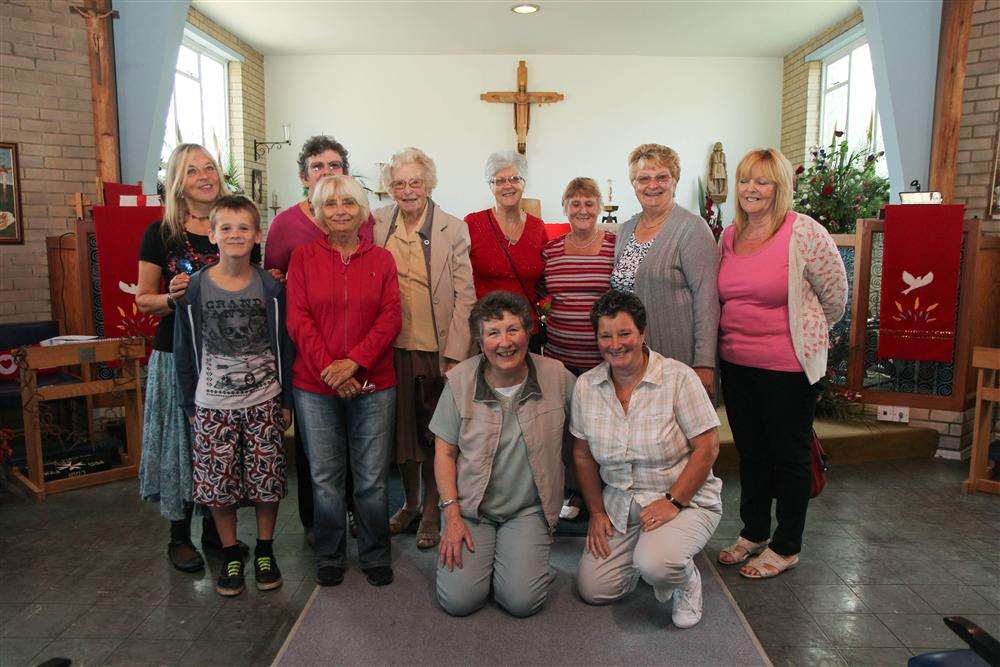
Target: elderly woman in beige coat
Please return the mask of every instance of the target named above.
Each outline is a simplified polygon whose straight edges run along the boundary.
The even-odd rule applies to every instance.
[[[433,443],[426,438],[417,423],[415,381],[419,375],[433,380],[468,357],[471,345],[468,318],[475,296],[469,253],[470,239],[466,224],[437,207],[430,195],[437,183],[436,168],[432,159],[419,149],[408,147],[394,154],[383,170],[382,179],[395,204],[375,211],[374,242],[392,252],[397,266],[403,319],[401,332],[395,341],[394,360],[397,378],[396,425],[396,462],[400,465],[405,495],[405,504],[390,520],[390,533],[402,533],[418,519],[417,546],[424,550],[436,546],[440,539],[440,517],[433,465]],[[424,486],[424,499],[420,500],[421,478]]]

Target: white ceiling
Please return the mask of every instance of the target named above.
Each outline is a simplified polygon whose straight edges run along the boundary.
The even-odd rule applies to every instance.
[[[775,57],[784,55],[816,33],[847,17],[858,8],[857,0],[754,0],[720,1],[657,0],[637,1],[533,0],[542,7],[536,14],[524,16],[509,11],[515,0],[386,1],[308,0],[192,0],[192,6],[267,55],[350,54],[508,54],[696,56],[746,56]]]

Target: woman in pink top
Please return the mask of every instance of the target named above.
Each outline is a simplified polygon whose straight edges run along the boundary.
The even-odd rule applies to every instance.
[[[832,238],[824,228],[809,217],[791,210],[794,175],[789,161],[775,148],[748,152],[736,169],[738,204],[734,224],[724,231],[720,243],[722,255],[718,284],[721,311],[719,339],[722,391],[729,421],[740,458],[740,516],[744,526],[734,544],[720,552],[718,559],[724,566],[745,562],[739,573],[748,578],[770,578],[798,564],[810,490],[812,426],[820,379],[825,375],[829,330],[844,314],[847,290],[845,267]],[[771,499],[776,499],[777,528],[771,533]]]
[[[307,192],[303,200],[278,213],[269,225],[265,244],[264,269],[278,269],[283,273],[287,274],[292,252],[296,248],[326,237],[327,232],[319,226],[310,203],[316,185],[323,177],[348,174],[348,150],[331,136],[318,135],[309,138],[304,144],[298,156],[299,179]],[[306,530],[310,544],[314,541],[312,530],[313,522],[313,492],[309,466],[302,440],[298,421],[296,417],[294,432],[298,508],[301,523]],[[347,475],[347,499],[352,535],[356,535],[353,511],[353,488],[351,476]],[[374,219],[369,215],[366,223],[361,226],[358,237],[371,243]]]

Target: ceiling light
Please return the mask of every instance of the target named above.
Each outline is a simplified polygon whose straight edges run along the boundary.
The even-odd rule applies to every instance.
[[[534,4],[519,4],[511,7],[511,11],[517,14],[532,14],[539,11],[540,7]]]

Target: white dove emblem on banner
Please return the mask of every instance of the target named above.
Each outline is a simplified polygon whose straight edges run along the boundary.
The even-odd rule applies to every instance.
[[[909,286],[900,293],[903,295],[907,295],[908,293],[921,287],[929,285],[934,279],[933,271],[922,276],[916,277],[904,270],[902,273],[902,280]]]

